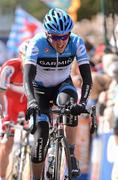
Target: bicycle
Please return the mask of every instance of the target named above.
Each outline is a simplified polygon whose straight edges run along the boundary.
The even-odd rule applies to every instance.
[[[49,135],[48,141],[45,150],[45,159],[44,166],[42,174],[41,180],[64,180],[69,179],[67,180],[72,180],[72,167],[71,162],[70,151],[69,146],[67,141],[65,132],[64,127],[66,116],[71,115],[71,114],[70,110],[65,108],[57,107],[57,109],[52,109],[50,110],[51,118],[50,126]],[[88,109],[84,112],[90,114],[91,118],[91,127],[90,132],[93,133],[97,131],[96,113],[96,109],[95,106],[88,110]],[[50,150],[52,146],[52,153],[53,155],[50,162]],[[65,174],[64,169],[62,169],[66,164],[66,172]],[[36,121],[33,128],[34,129],[36,129]],[[55,113],[57,116],[55,119],[53,116]],[[50,168],[50,173],[49,170],[49,166]],[[62,172],[63,170],[63,174]]]
[[[11,136],[10,130],[12,127],[15,131],[15,135],[18,136],[19,136],[20,142],[14,142],[12,154],[13,159],[12,160],[12,165],[10,173],[8,175],[7,180],[23,180],[28,179],[26,180],[31,180],[32,172],[31,167],[31,163],[30,159],[31,155],[31,148],[29,140],[30,129],[24,127],[23,121],[24,123],[24,118],[19,118],[18,120],[18,124],[15,125],[14,123],[9,121],[10,122],[5,122],[6,127],[7,125],[7,130],[5,134],[4,133],[3,141],[2,139],[1,143],[6,143],[8,139],[9,136]],[[23,173],[26,172],[27,172],[27,175],[26,174]],[[15,140],[15,137],[14,138]],[[25,179],[24,177],[25,176]],[[26,177],[27,176],[27,178]]]

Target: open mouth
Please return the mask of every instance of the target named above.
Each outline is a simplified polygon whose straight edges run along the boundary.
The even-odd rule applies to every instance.
[[[63,49],[64,48],[64,44],[63,46],[57,46],[58,49]]]

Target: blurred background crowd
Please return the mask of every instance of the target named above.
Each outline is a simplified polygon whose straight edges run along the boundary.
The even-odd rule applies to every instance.
[[[83,172],[83,180],[89,179],[94,180],[118,180],[118,0],[98,0],[94,1],[90,0],[42,0],[31,0],[27,1],[23,0],[0,0],[0,67],[8,58],[17,57],[18,46],[26,39],[33,37],[38,32],[43,32],[42,21],[45,14],[51,7],[59,7],[67,11],[71,16],[75,24],[73,30],[73,32],[83,37],[90,60],[93,82],[93,86],[88,101],[88,106],[95,105],[97,106],[97,112],[98,130],[96,135],[88,139],[89,135],[86,121],[87,117],[80,117],[83,121],[79,121],[77,145],[78,147],[76,154],[81,160],[80,164]],[[78,93],[80,93],[81,83],[81,78],[78,71],[75,68],[75,61],[73,64],[72,75],[75,85],[78,89]],[[85,135],[83,138],[83,129],[84,127]],[[87,145],[91,143],[91,148]],[[80,83],[77,83],[78,79]]]

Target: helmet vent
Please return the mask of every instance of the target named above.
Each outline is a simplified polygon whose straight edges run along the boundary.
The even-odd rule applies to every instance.
[[[57,18],[53,17],[54,21],[57,23],[56,19]]]
[[[51,29],[54,29],[49,25],[48,23],[48,27]]]
[[[54,25],[52,26],[56,28],[55,24],[52,24]],[[54,29],[55,28],[53,28],[53,29]]]
[[[70,18],[67,14],[67,19],[69,22]]]
[[[47,16],[48,20],[51,21],[51,17],[49,16]]]
[[[58,17],[61,18],[61,14],[59,13],[57,13]]]
[[[54,14],[55,10],[53,8],[52,13],[52,15],[55,16],[55,12]]]
[[[60,26],[60,30],[63,31],[63,23],[61,19],[59,20]]]
[[[64,22],[66,22],[66,17],[64,15]]]

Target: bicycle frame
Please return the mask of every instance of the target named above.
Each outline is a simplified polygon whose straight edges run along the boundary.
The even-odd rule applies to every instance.
[[[67,158],[68,162],[68,169],[69,167],[68,174],[70,176],[65,176],[65,178],[63,178],[65,180],[66,178],[70,180],[72,179],[71,172],[71,166],[70,153],[68,144],[66,140],[66,133],[64,127],[64,116],[71,113],[70,112],[68,109],[52,109],[51,112],[52,115],[54,114],[58,114],[56,118],[54,119],[53,115],[52,117],[51,120],[51,130],[49,132],[49,136],[48,143],[46,149],[46,156],[47,154],[48,148],[49,148],[51,143],[56,144],[55,157],[55,161],[56,171],[55,169],[56,175],[54,173],[50,180],[61,180],[59,179],[57,178],[61,175],[57,172],[59,171],[59,166],[60,160],[59,153],[58,149],[61,143],[61,148],[65,147],[65,154]],[[97,132],[96,112],[96,107],[94,106],[90,108],[92,109],[87,110],[88,114],[90,114],[91,118],[92,118],[91,121],[90,133],[92,134]],[[46,174],[45,171],[44,174]],[[62,177],[61,178],[61,179],[62,180]]]
[[[51,124],[49,132],[49,136],[48,143],[47,143],[45,156],[47,156],[48,152],[48,150],[52,143],[55,147],[55,149],[53,153],[54,153],[55,160],[54,167],[54,173],[52,177],[49,178],[52,180],[59,180],[60,174],[61,174],[60,170],[62,158],[61,153],[64,148],[64,150],[68,166],[68,179],[70,180],[72,179],[71,172],[71,164],[70,155],[69,146],[66,139],[66,134],[64,126],[64,121],[63,123],[64,119],[63,117],[60,113],[54,120],[53,113],[54,113],[52,109]],[[44,176],[46,176],[46,171],[45,173],[44,171]],[[43,170],[45,171],[45,169]]]

